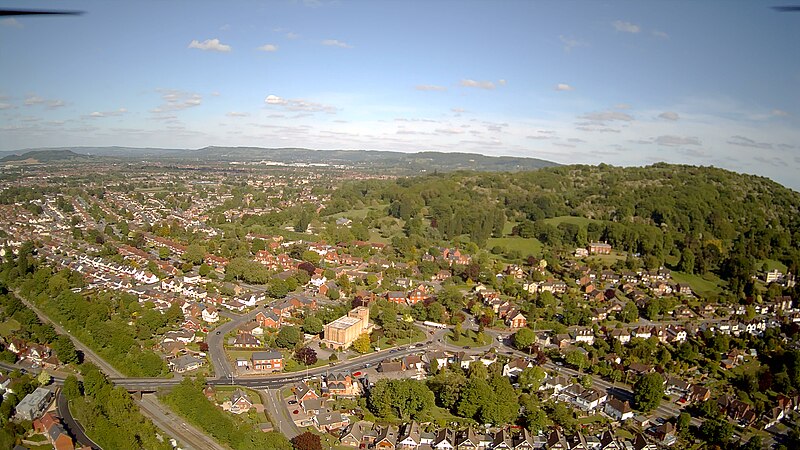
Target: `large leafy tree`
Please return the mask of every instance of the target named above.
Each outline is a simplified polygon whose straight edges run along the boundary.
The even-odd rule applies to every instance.
[[[290,348],[294,347],[297,343],[301,341],[303,337],[302,333],[299,328],[292,326],[283,326],[278,333],[275,341],[276,345],[282,348]]]
[[[375,414],[381,417],[395,417],[405,420],[417,419],[430,409],[434,404],[434,394],[423,382],[411,379],[402,379],[400,380],[379,380],[370,392],[368,399],[368,406]]]
[[[644,412],[648,412],[658,407],[664,394],[664,380],[660,374],[656,373],[648,373],[639,378],[633,387],[634,393],[634,404],[636,408]]]
[[[302,347],[295,352],[294,357],[297,361],[305,365],[314,365],[317,361],[317,356],[316,352],[312,349],[308,347]]]

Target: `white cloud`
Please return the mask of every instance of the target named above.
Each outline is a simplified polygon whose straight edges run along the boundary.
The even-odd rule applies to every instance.
[[[34,94],[31,94],[25,97],[24,104],[27,106],[31,106],[43,104],[46,100]]]
[[[208,39],[202,42],[196,40],[192,40],[188,47],[198,49],[205,51],[228,52],[232,50],[231,46],[221,43],[219,39],[215,38],[213,39]]]
[[[455,107],[451,108],[451,111],[455,113],[460,114],[466,112],[466,109],[458,107]]]
[[[53,109],[62,107],[66,105],[66,103],[62,100],[58,99],[54,99],[52,100],[48,100],[47,102],[47,106],[49,109]]]
[[[559,83],[553,88],[557,91],[572,91],[574,88],[568,84],[564,83]]]
[[[274,95],[268,95],[264,100],[266,104],[276,106],[283,106],[289,111],[313,113],[318,112],[334,113],[338,110],[333,106],[301,99],[287,99]]]
[[[326,39],[322,41],[321,40],[321,44],[325,46],[331,46],[343,48],[352,48],[352,46],[344,42],[334,39]]]
[[[202,97],[200,94],[176,90],[160,89],[157,91],[162,94],[163,103],[151,111],[154,113],[162,113],[170,111],[177,111],[198,106],[202,103]]]
[[[653,30],[652,33],[653,36],[663,39],[668,39],[669,37],[669,35],[665,32],[657,30]]]
[[[559,35],[559,39],[563,45],[564,51],[569,52],[574,48],[577,47],[587,46],[588,45],[584,42],[574,38],[562,35]]]
[[[501,80],[498,80],[498,85],[503,86],[505,86],[507,84],[507,80],[503,79],[499,79]]]
[[[670,147],[679,146],[692,145],[697,146],[701,145],[701,141],[695,137],[686,137],[671,135],[662,135],[654,139],[655,143],[662,146],[672,146]]]
[[[770,113],[774,116],[779,116],[783,117],[784,116],[788,116],[789,114],[788,112],[780,109],[773,109]]]
[[[580,117],[587,120],[598,122],[617,121],[633,121],[634,119],[631,115],[618,111],[605,111],[601,112],[590,113]]]
[[[624,103],[621,103],[614,105],[614,109],[625,110],[631,109],[631,105],[629,104]]]
[[[634,33],[638,33],[642,30],[638,25],[625,21],[617,20],[612,24],[615,29],[619,32]]]
[[[666,111],[658,115],[658,118],[670,121],[676,121],[680,119],[680,117],[678,113],[670,111]]]
[[[419,85],[415,86],[415,89],[421,91],[446,91],[447,89],[446,87],[437,85],[429,85],[425,84],[427,85]]]
[[[16,107],[12,104],[3,102],[0,102],[0,110],[14,109]]]
[[[111,111],[95,111],[84,117],[93,118],[103,118],[108,117],[119,116],[128,112],[126,108],[121,108]]]
[[[278,46],[273,44],[265,44],[261,46],[256,49],[262,51],[267,52],[274,52],[278,50]]]
[[[14,18],[7,18],[0,20],[0,26],[8,27],[13,28],[23,28],[23,27],[22,23],[21,23]]]
[[[291,32],[287,32],[285,35],[286,38],[292,40],[293,40],[297,39],[301,37],[298,33]]]
[[[244,117],[248,117],[249,115],[248,113],[244,112],[231,111],[231,112],[226,113],[226,116],[234,118]]]
[[[268,95],[265,99],[265,103],[272,105],[279,105],[286,104],[286,100],[278,96],[274,95]]]
[[[471,87],[484,89],[489,90],[495,89],[495,84],[491,81],[478,81],[470,79],[463,79],[460,83],[461,86],[466,87]]]

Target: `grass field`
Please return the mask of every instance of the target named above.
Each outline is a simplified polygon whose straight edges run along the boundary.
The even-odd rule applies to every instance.
[[[760,260],[756,263],[755,268],[760,271],[762,267],[765,263],[768,267],[768,271],[777,270],[785,274],[787,271],[786,265],[776,260],[767,259],[765,260]]]
[[[364,219],[370,211],[382,211],[390,205],[386,204],[381,204],[364,208],[358,209],[354,209],[331,215],[330,217],[339,219],[337,218],[345,217],[352,220],[359,219]]]
[[[582,217],[568,216],[553,217],[555,218],[544,219],[543,222],[556,226],[562,223],[569,223],[583,226],[587,226],[588,224],[593,222],[597,222],[597,220]]]
[[[542,251],[542,243],[537,239],[533,238],[511,237],[506,237],[502,238],[491,238],[488,240],[487,247],[491,249],[496,246],[499,246],[507,250],[519,250],[523,256],[533,255],[536,256],[540,256]]]
[[[20,324],[14,319],[9,319],[4,322],[0,324],[0,336],[12,336],[14,332],[20,330]]]
[[[450,333],[446,334],[446,338],[448,343],[459,346],[470,346],[479,347],[487,345],[491,343],[491,336],[485,333],[483,334],[483,338],[480,342],[476,339],[477,333],[471,330],[465,330],[462,334],[459,340],[455,341],[452,338],[452,334]]]
[[[702,296],[719,295],[725,285],[725,282],[712,274],[707,274],[702,276],[675,271],[672,271],[672,276],[673,280],[679,283],[685,283],[689,285],[695,293]]]

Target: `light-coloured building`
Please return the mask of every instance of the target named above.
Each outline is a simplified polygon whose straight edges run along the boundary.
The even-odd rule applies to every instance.
[[[39,387],[35,391],[27,395],[16,407],[16,417],[23,420],[33,420],[41,416],[46,411],[52,400],[53,396],[53,391]]]
[[[348,314],[324,326],[324,337],[323,342],[331,348],[342,350],[347,348],[362,334],[371,332],[372,326],[369,322],[369,308],[361,306],[353,309]]]

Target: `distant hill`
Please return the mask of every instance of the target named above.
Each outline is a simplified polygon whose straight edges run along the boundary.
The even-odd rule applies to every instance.
[[[17,162],[36,163],[44,163],[56,161],[73,160],[88,159],[87,155],[76,153],[70,150],[56,149],[47,149],[45,150],[34,150],[25,152],[19,155],[15,154],[8,155],[0,159],[0,162],[5,163]]]
[[[535,158],[517,157],[498,157],[467,153],[453,153],[431,152],[409,153],[386,151],[358,150],[316,150],[301,148],[218,147],[212,146],[198,149],[135,148],[127,147],[82,147],[43,149],[28,149],[23,156],[38,152],[52,152],[65,151],[75,154],[122,158],[180,160],[189,160],[201,162],[231,162],[238,161],[245,162],[268,161],[281,163],[338,164],[388,169],[400,169],[411,172],[471,170],[484,171],[516,171],[529,170],[560,165],[553,162]]]

